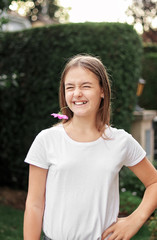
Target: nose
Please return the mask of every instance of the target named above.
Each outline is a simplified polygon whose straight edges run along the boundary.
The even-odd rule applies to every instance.
[[[79,88],[75,88],[74,93],[73,91],[73,96],[77,97],[81,97],[82,95],[81,89]]]

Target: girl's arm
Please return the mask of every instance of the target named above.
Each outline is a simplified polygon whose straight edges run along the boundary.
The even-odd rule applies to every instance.
[[[25,211],[24,218],[24,240],[31,240],[29,239],[36,240],[40,240],[41,231],[42,227],[42,222],[44,210],[45,202],[45,191],[46,187],[47,171],[49,170],[44,169],[31,165],[30,164],[29,173],[29,178],[28,195],[27,195]]]
[[[106,230],[104,232],[102,235],[102,240],[106,238],[109,234],[111,234],[108,240],[121,239],[129,240],[130,239],[135,235],[145,222],[147,220],[157,207],[157,171],[149,161],[145,157],[141,162],[136,165],[132,167],[129,167],[142,182],[145,185],[146,189],[142,200],[139,206],[138,207],[132,214],[125,218],[119,218],[116,223],[111,226]]]

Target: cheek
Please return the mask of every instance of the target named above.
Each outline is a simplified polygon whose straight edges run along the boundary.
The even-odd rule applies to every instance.
[[[70,92],[65,92],[65,99],[67,103],[72,99],[72,93]]]
[[[99,92],[98,91],[97,96],[96,94],[93,98],[93,102],[95,103],[95,107],[99,106],[101,102],[101,97]]]

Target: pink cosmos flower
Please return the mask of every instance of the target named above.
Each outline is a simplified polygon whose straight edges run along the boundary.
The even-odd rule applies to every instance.
[[[51,116],[55,117],[53,118],[64,119],[68,119],[68,116],[64,115],[60,113],[56,114],[58,113],[52,113]]]

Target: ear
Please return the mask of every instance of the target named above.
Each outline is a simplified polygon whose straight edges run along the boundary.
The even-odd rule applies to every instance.
[[[102,89],[101,98],[105,99],[104,98],[104,93]]]

